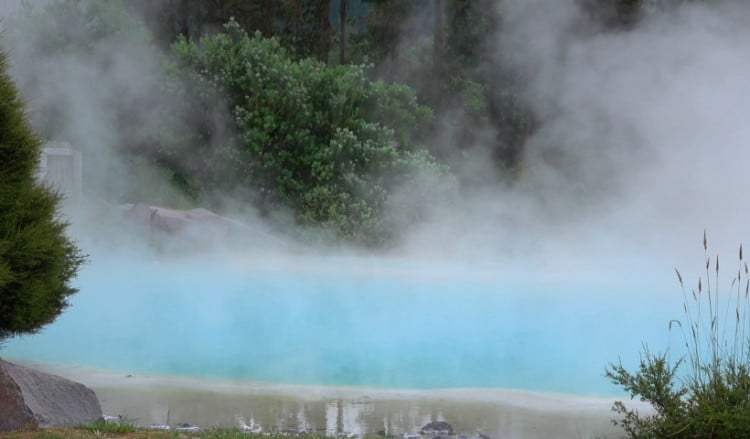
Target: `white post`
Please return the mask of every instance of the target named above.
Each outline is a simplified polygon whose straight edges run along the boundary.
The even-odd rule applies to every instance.
[[[57,190],[64,195],[66,202],[79,203],[82,197],[82,157],[80,152],[75,150],[66,142],[47,142],[43,147],[37,176],[40,180],[45,181],[50,184]]]

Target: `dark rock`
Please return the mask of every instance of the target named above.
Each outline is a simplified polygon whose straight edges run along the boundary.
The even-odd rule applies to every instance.
[[[95,422],[102,419],[102,414],[100,404],[94,392],[83,385],[57,376],[40,372],[0,360],[0,427],[0,431],[11,431],[34,426],[43,428],[70,427]]]
[[[434,436],[439,435],[452,435],[454,431],[452,426],[446,422],[442,421],[434,421],[429,423],[422,427],[420,431],[421,434]]]
[[[300,436],[310,435],[314,434],[314,430],[312,428],[308,427],[300,426],[297,430],[297,435]]]
[[[193,424],[186,423],[182,423],[175,428],[176,431],[183,432],[200,432],[201,430],[202,429],[198,426]]]

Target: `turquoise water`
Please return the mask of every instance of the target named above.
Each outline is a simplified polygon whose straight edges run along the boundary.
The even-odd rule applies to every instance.
[[[79,294],[73,297],[71,308],[39,334],[10,340],[0,351],[3,357],[51,363],[82,365],[116,371],[250,380],[274,383],[376,386],[394,388],[494,387],[583,394],[609,395],[620,393],[601,376],[605,365],[620,358],[626,364],[635,364],[643,341],[660,350],[668,345],[667,322],[681,310],[677,291],[672,284],[667,293],[616,278],[611,285],[592,283],[577,287],[575,282],[531,282],[500,275],[485,267],[481,272],[451,268],[413,269],[403,262],[390,262],[385,269],[372,260],[340,259],[313,262],[303,259],[276,269],[273,262],[212,260],[172,263],[154,261],[110,260],[91,263],[78,276]]]

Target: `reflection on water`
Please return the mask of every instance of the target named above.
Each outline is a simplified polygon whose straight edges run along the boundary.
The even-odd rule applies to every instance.
[[[96,388],[104,410],[109,413],[123,414],[140,425],[193,423],[205,427],[216,426],[239,427],[241,422],[249,426],[259,426],[263,431],[294,433],[302,431],[333,435],[358,435],[384,433],[392,436],[418,432],[422,426],[432,421],[445,421],[451,424],[457,433],[474,438],[479,432],[492,438],[585,438],[617,435],[610,422],[609,401],[602,401],[594,407],[566,407],[564,403],[554,409],[548,406],[536,409],[503,401],[455,399],[448,395],[421,396],[416,398],[397,397],[393,399],[366,396],[305,395],[301,396],[257,393],[237,394],[169,388],[136,389],[130,390],[119,388]]]

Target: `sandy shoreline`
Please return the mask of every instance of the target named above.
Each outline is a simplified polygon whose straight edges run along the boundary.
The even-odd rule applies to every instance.
[[[613,427],[611,407],[614,398],[592,397],[501,389],[451,389],[419,390],[332,386],[279,385],[254,382],[152,375],[131,375],[126,372],[105,371],[75,366],[64,366],[20,362],[26,365],[80,382],[94,389],[100,400],[105,414],[122,416],[139,425],[191,423],[205,427],[237,427],[244,424],[265,431],[294,431],[301,429],[329,434],[347,433],[360,434],[384,431],[392,434],[413,433],[432,420],[443,420],[452,424],[457,432],[469,435],[480,432],[494,438],[574,438],[619,437],[621,432]]]

